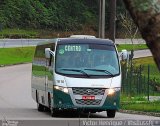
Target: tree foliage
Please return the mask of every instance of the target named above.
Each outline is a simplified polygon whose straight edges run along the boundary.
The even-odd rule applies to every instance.
[[[82,24],[87,24],[85,23],[92,24],[90,25],[95,24],[92,22],[96,20],[95,8],[97,10],[98,6],[96,8],[90,7],[87,5],[86,1],[82,0],[1,0],[0,3],[0,22],[4,27],[11,28],[15,27],[22,28],[44,28],[58,30],[74,30],[80,27],[81,27]],[[95,2],[94,7],[96,6],[96,2]],[[96,1],[97,0],[93,0],[91,1]],[[89,10],[91,9],[92,11]]]
[[[99,0],[0,0],[0,26],[1,24],[6,28],[20,28],[49,29],[57,31],[57,30],[62,31],[78,30],[87,25],[88,26],[94,28],[96,31],[98,25],[99,7]],[[117,3],[117,12],[121,12],[121,14],[124,10],[123,3],[122,5],[122,0],[118,0]],[[109,15],[107,11],[108,11],[108,1],[106,1],[106,29],[108,29],[108,25]]]

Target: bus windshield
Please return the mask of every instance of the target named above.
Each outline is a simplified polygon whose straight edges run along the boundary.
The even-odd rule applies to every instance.
[[[56,67],[55,69],[57,73],[65,75],[80,75],[86,76],[88,77],[93,75],[98,76],[111,76],[111,77],[119,74],[120,72],[119,64],[117,54],[114,46],[101,44],[93,44],[88,43],[90,44],[61,44],[57,45],[56,56]]]

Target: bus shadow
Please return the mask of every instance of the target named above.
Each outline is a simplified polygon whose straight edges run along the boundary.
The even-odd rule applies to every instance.
[[[54,117],[57,118],[107,118],[107,114],[106,116],[99,113],[87,113],[72,111],[59,111],[58,116]],[[44,113],[51,116],[50,111],[47,111]]]

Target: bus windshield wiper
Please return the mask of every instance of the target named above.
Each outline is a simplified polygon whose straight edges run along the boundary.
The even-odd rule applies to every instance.
[[[112,76],[110,77],[114,77],[114,75],[110,72],[108,70],[96,69],[83,69],[86,70],[95,71],[102,72],[107,73],[105,74]]]
[[[67,69],[63,68],[60,70],[69,71],[73,71],[83,73],[81,74],[88,76],[86,77],[90,77],[87,73],[82,70],[76,69]]]

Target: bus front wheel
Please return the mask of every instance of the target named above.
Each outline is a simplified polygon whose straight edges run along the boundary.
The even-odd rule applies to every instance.
[[[110,118],[114,118],[116,113],[116,110],[107,110],[107,117]]]
[[[57,110],[53,108],[51,108],[50,112],[51,110],[51,116],[53,117],[57,117],[58,115],[58,110]]]

